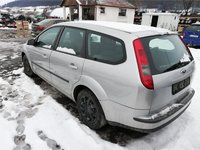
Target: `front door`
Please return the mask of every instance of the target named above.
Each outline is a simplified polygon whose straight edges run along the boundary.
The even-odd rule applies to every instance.
[[[64,93],[65,94],[69,96],[71,96],[71,91],[74,84],[80,79],[82,72],[83,65],[85,60],[82,56],[84,48],[85,38],[85,31],[83,30],[74,28],[66,27],[63,32],[59,42],[57,46],[56,50],[53,51],[50,57],[50,70],[52,73],[52,79],[54,86]]]
[[[37,38],[36,43],[34,47],[32,46],[30,50],[30,56],[33,66],[34,71],[46,80],[51,81],[51,78],[49,70],[49,58],[52,52],[52,49],[51,49],[53,45],[60,30],[60,27],[53,27],[43,33]]]

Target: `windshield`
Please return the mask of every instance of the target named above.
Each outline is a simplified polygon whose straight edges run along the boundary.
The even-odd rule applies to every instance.
[[[147,54],[147,56],[149,60],[152,75],[154,75],[162,73],[176,69],[184,66],[191,62],[193,59],[190,53],[187,48],[183,43],[179,36],[177,35],[160,35],[158,36],[154,36],[143,38],[141,40],[143,44],[145,50]]]

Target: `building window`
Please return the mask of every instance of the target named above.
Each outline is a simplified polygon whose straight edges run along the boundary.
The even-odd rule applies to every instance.
[[[100,7],[100,12],[101,14],[105,14],[105,7]]]
[[[126,9],[122,8],[120,8],[119,11],[119,16],[126,16]]]

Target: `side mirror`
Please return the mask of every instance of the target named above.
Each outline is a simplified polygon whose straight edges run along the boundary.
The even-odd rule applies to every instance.
[[[27,45],[33,45],[34,47],[35,43],[35,39],[29,39],[27,43]]]

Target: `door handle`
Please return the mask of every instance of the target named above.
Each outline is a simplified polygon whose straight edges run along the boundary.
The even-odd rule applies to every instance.
[[[47,58],[47,55],[45,54],[42,55],[44,56],[42,57]]]
[[[78,69],[77,65],[76,67],[74,63],[70,63],[69,66],[71,69],[77,70]]]

